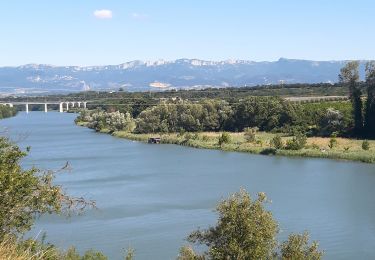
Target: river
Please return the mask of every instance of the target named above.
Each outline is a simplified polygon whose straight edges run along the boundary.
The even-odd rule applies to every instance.
[[[91,248],[101,250],[112,259],[120,259],[125,249],[130,246],[136,249],[136,259],[175,259],[179,247],[187,242],[183,240],[190,232],[199,227],[204,228],[214,224],[216,219],[214,209],[217,202],[243,187],[253,195],[260,191],[264,191],[273,202],[268,206],[280,224],[280,238],[285,239],[290,232],[301,232],[308,230],[312,238],[319,241],[327,259],[375,259],[375,165],[322,159],[303,159],[275,157],[209,150],[202,150],[172,145],[152,145],[115,138],[109,135],[96,133],[92,130],[74,125],[74,114],[32,112],[19,114],[15,117],[0,121],[0,126],[7,128],[10,134],[22,147],[31,146],[31,153],[23,162],[25,167],[35,166],[47,169],[58,169],[69,161],[73,171],[57,175],[56,182],[64,187],[70,194],[95,200],[99,209],[87,211],[84,215],[67,218],[56,216],[41,217],[30,234],[34,236],[41,232],[47,232],[47,240],[63,248],[75,245],[81,252]]]

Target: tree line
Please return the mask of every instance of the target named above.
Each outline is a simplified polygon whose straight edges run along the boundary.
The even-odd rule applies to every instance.
[[[87,126],[98,131],[105,129],[111,131],[124,131],[138,133],[161,133],[210,131],[217,132],[222,131],[239,132],[249,128],[257,128],[261,131],[279,132],[293,135],[300,133],[311,136],[349,135],[353,124],[352,108],[349,102],[345,101],[310,103],[299,104],[276,97],[260,97],[250,96],[234,102],[216,99],[204,99],[195,102],[187,100],[166,101],[147,108],[134,117],[131,109],[120,112],[111,108],[82,111],[76,120],[78,122],[86,122]]]

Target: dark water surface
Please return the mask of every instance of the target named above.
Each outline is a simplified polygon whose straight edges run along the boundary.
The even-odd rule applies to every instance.
[[[20,146],[32,146],[31,154],[24,161],[25,166],[35,165],[42,168],[57,169],[69,161],[73,168],[73,172],[59,175],[57,181],[71,194],[96,200],[99,210],[87,212],[82,216],[67,219],[55,216],[48,216],[40,219],[31,234],[35,236],[40,232],[47,232],[47,240],[64,248],[74,245],[81,251],[91,248],[102,250],[112,259],[120,259],[125,249],[132,245],[136,250],[136,259],[174,259],[189,232],[199,227],[205,227],[215,223],[214,207],[218,201],[243,187],[253,194],[263,190],[273,202],[269,207],[280,224],[282,239],[289,233],[309,230],[312,238],[319,240],[327,259],[375,259],[375,165],[319,159],[293,159],[189,148],[172,145],[151,145],[119,139],[103,134],[98,134],[89,129],[75,126],[73,121],[76,115],[69,114],[33,112],[29,114],[21,113],[13,118],[0,121],[0,126],[8,127],[12,136],[28,134],[26,138],[21,138]]]

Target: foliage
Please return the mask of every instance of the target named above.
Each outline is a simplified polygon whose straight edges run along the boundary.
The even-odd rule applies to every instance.
[[[256,140],[256,134],[258,130],[258,129],[257,127],[251,128],[250,128],[249,127],[244,129],[244,136],[246,141],[249,142],[255,142]]]
[[[298,104],[293,104],[276,97],[249,97],[242,100],[234,106],[234,113],[232,125],[232,129],[242,131],[248,127],[258,127],[262,131],[269,131],[273,129],[287,125],[292,125],[298,120],[297,116]]]
[[[336,135],[332,135],[329,141],[328,147],[331,149],[332,149],[337,146],[338,141],[337,140]]]
[[[207,229],[203,230],[198,229],[190,234],[187,239],[189,242],[207,246],[207,251],[202,255],[196,254],[192,248],[187,246],[181,248],[178,259],[234,259],[238,260],[265,259],[275,259],[279,258],[284,259],[321,259],[322,253],[318,249],[318,244],[314,241],[311,246],[308,243],[308,237],[307,233],[300,235],[291,235],[288,240],[281,245],[279,253],[276,237],[278,233],[278,225],[271,213],[265,209],[265,205],[267,198],[264,193],[259,193],[257,199],[253,200],[245,190],[241,189],[240,192],[233,194],[227,199],[219,203],[216,209],[219,215],[216,225]]]
[[[359,61],[349,61],[340,71],[339,79],[341,83],[348,85],[349,89],[349,94],[352,104],[353,108],[354,128],[354,133],[357,135],[361,135],[363,130],[363,117],[362,106],[363,106],[361,97],[362,91],[358,84],[359,80]]]
[[[13,107],[6,106],[4,105],[0,105],[0,119],[11,117],[15,115],[16,115],[17,112],[15,108]]]
[[[362,149],[366,151],[368,151],[370,148],[370,144],[368,140],[364,140],[362,143]]]
[[[338,110],[336,110],[332,108],[328,108],[325,114],[321,117],[320,122],[320,134],[324,136],[330,136],[335,132],[339,132],[344,130],[343,117],[342,113]]]
[[[89,204],[81,198],[73,198],[66,195],[61,187],[53,184],[54,172],[50,171],[41,171],[35,168],[27,170],[22,169],[20,165],[20,160],[27,154],[18,147],[8,141],[8,140],[0,136],[0,240],[4,235],[13,233],[18,234],[29,230],[33,224],[35,217],[45,213],[60,213],[67,212],[75,208],[82,209]]]
[[[115,131],[122,131],[131,132],[135,129],[136,125],[135,126],[135,121],[129,113],[122,113],[118,111],[114,112],[107,112],[99,110],[90,111],[85,110],[77,117],[76,122],[87,122],[89,128],[95,129],[96,131],[100,131],[104,129],[107,129],[112,132]]]
[[[67,251],[63,251],[51,244],[45,244],[43,241],[41,242],[31,239],[23,241],[18,239],[14,236],[8,236],[4,237],[0,243],[0,259],[19,260],[105,260],[109,259],[102,254],[102,253],[91,249],[87,251],[81,256],[74,247],[69,248]]]
[[[231,141],[231,135],[230,137],[229,133],[225,132],[223,132],[219,138],[218,141],[218,143],[221,147],[221,145],[230,143]]]
[[[232,116],[232,109],[227,102],[214,100],[204,100],[198,103],[193,103],[186,101],[179,101],[176,103],[163,103],[141,112],[137,120],[137,124],[136,133],[179,132],[182,130],[191,132],[202,131],[218,131],[224,129],[228,121]]]
[[[24,240],[19,239],[25,232],[30,230],[36,218],[43,214],[70,214],[76,211],[79,213],[88,206],[95,207],[95,203],[91,201],[87,201],[82,198],[74,198],[67,195],[60,186],[54,185],[53,182],[56,172],[50,171],[42,171],[34,167],[25,171],[20,165],[20,161],[28,154],[4,137],[0,137],[0,257],[7,259],[35,259],[58,260],[62,259],[75,260],[103,260],[107,259],[102,253],[91,250],[87,251],[82,257],[72,248],[66,252],[62,252],[53,245],[44,243],[44,237],[41,242],[32,239]],[[59,171],[68,170],[68,164]]]
[[[284,148],[284,144],[282,139],[280,135],[277,135],[273,137],[270,142],[271,147],[275,148],[276,149],[282,149]]]
[[[125,259],[126,260],[130,260],[134,259],[135,251],[133,248],[129,247],[126,254]]]
[[[297,135],[292,138],[293,139],[288,140],[286,144],[285,149],[290,150],[300,150],[304,148],[305,146],[307,141],[307,137],[305,135],[301,134],[297,134]]]
[[[177,256],[177,260],[203,260],[206,258],[202,255],[200,255],[195,252],[191,246],[184,246],[180,248],[178,258]]]
[[[367,136],[373,138],[375,137],[375,61],[371,61],[373,62],[368,62],[366,65],[366,76],[367,92],[367,96],[365,114],[365,120],[364,124],[365,130]]]
[[[309,238],[308,233],[304,232],[303,234],[293,234],[289,235],[288,240],[282,243],[281,248],[281,258],[284,260],[318,260],[322,258],[323,252],[318,250],[318,243],[313,241],[311,245],[308,244]]]
[[[258,198],[254,201],[251,199],[250,195],[243,190],[233,195],[226,200],[220,202],[217,208],[219,215],[217,225],[206,230],[198,230],[190,234],[188,238],[189,242],[208,245],[208,255],[210,259],[267,259],[272,257],[276,246],[276,241],[275,237],[277,233],[278,227],[270,212],[264,209],[264,204],[267,200],[266,196],[262,193],[258,194]]]

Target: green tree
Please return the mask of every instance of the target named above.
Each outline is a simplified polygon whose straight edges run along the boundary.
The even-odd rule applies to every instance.
[[[190,246],[185,246],[180,249],[180,253],[177,259],[182,260],[213,259],[247,260],[270,259],[295,259],[300,260],[304,259],[315,260],[321,259],[322,253],[318,248],[318,244],[314,241],[311,246],[308,243],[308,234],[296,235],[292,234],[286,242],[284,242],[280,248],[277,245],[278,224],[274,219],[271,212],[265,209],[265,205],[267,198],[264,193],[259,193],[257,199],[253,200],[245,190],[241,189],[239,192],[232,195],[227,199],[220,202],[216,209],[218,213],[218,220],[215,226],[202,230],[198,229],[190,234],[187,239],[189,242],[200,245],[205,245],[209,248],[201,255],[197,254]]]
[[[219,137],[218,143],[220,146],[224,144],[227,144],[231,142],[231,137],[229,133],[225,132],[223,132]]]
[[[11,107],[3,105],[0,104],[0,119],[11,117],[16,115],[17,111],[14,107]]]
[[[366,151],[368,151],[370,148],[370,144],[368,140],[364,140],[362,143],[362,149]]]
[[[2,137],[0,137],[0,240],[6,235],[13,234],[18,235],[30,230],[37,216],[47,213],[69,213],[73,209],[83,210],[87,205],[94,205],[93,203],[87,202],[82,198],[72,198],[65,194],[61,187],[53,184],[54,176],[54,172],[50,171],[41,171],[35,168],[24,170],[20,165],[20,160],[27,154],[18,147]]]
[[[285,149],[292,150],[300,150],[304,148],[306,144],[307,140],[307,137],[303,134],[299,133],[291,139],[287,141],[285,148]]]
[[[276,149],[282,149],[284,148],[284,144],[280,135],[277,135],[273,137],[270,142],[270,146]]]
[[[309,238],[307,231],[302,234],[293,234],[289,235],[288,240],[282,243],[281,248],[281,258],[284,260],[318,260],[322,258],[323,252],[318,250],[318,243],[314,241],[311,245],[308,244]]]
[[[254,127],[256,128],[249,128],[249,127],[244,129],[244,137],[247,142],[255,142],[256,140],[256,134],[258,130],[258,128]]]
[[[179,254],[177,258],[177,260],[203,260],[206,258],[202,255],[200,255],[195,252],[191,246],[184,246],[180,248]]]
[[[258,194],[258,197],[254,202],[245,190],[241,190],[240,192],[236,193],[218,204],[217,209],[219,216],[217,225],[206,230],[197,230],[189,235],[188,241],[193,243],[204,244],[208,246],[208,250],[207,254],[210,259],[269,259],[273,256],[276,245],[276,235],[278,230],[278,226],[271,213],[264,208],[264,204],[267,200],[266,196],[262,193]]]
[[[324,136],[330,136],[335,132],[339,133],[344,131],[344,127],[343,116],[341,112],[340,111],[333,108],[328,108],[324,114],[321,117],[319,121],[320,134]]]
[[[332,149],[337,146],[337,144],[338,142],[336,137],[338,137],[334,134],[333,134],[330,139],[329,142],[328,146],[329,146],[330,149]]]
[[[373,62],[368,62],[366,65],[366,74],[367,96],[366,105],[365,116],[365,128],[366,134],[370,137],[375,137],[375,61],[371,61]]]
[[[347,85],[349,88],[349,94],[352,104],[353,109],[354,125],[354,133],[357,135],[361,135],[363,132],[363,110],[362,112],[363,106],[361,96],[362,92],[358,85],[359,79],[359,61],[350,61],[341,69],[339,77],[340,83]]]

